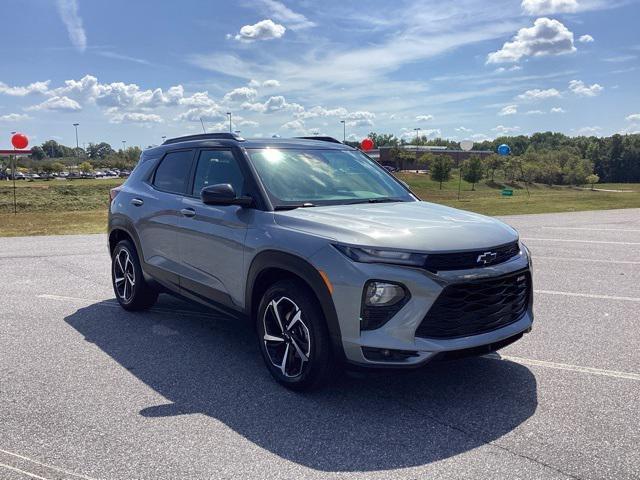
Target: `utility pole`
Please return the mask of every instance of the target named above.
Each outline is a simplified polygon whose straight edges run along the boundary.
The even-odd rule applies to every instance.
[[[343,126],[343,143],[347,142],[346,141],[346,121],[344,120],[340,120],[340,122]]]
[[[123,148],[122,146],[123,156],[125,152],[126,143],[126,140],[122,140],[122,142]]]
[[[232,113],[230,112],[226,112],[226,116],[227,114],[229,118],[229,132],[232,133]]]
[[[416,169],[418,166],[418,148],[419,136],[419,132],[421,129],[422,128],[418,127],[413,129],[416,131],[416,144],[415,157]]]
[[[75,127],[76,145],[76,156],[78,156],[79,150],[78,131],[78,129],[79,123],[74,123],[73,126]]]

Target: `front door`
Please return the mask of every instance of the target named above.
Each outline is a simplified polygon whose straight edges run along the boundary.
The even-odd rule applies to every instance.
[[[230,183],[234,188],[237,195],[244,195],[246,191],[246,182],[238,161],[233,152],[227,149],[200,150],[198,157],[190,194],[183,198],[178,237],[181,263],[181,286],[189,295],[205,300],[211,300],[228,307],[238,307],[244,303],[244,246],[247,229],[254,215],[254,210],[232,205],[227,206],[207,205],[203,204],[199,195],[202,187],[223,183]]]

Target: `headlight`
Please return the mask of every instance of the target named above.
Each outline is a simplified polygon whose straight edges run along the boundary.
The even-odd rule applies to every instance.
[[[396,304],[406,296],[404,290],[400,285],[389,283],[373,281],[368,283],[365,289],[364,300],[365,305],[370,306],[388,306]]]
[[[402,285],[390,282],[377,280],[370,280],[364,286],[361,310],[361,320],[360,327],[362,331],[376,329],[380,327],[390,320],[395,314],[399,312],[409,299],[410,295],[407,289]]]
[[[420,267],[424,265],[427,258],[427,254],[416,253],[393,250],[382,249],[362,247],[354,247],[342,245],[334,245],[338,250],[353,261],[365,263],[385,263]]]

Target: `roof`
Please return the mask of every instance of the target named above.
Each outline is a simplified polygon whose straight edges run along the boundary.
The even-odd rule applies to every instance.
[[[235,146],[240,146],[244,148],[265,148],[269,147],[286,148],[323,149],[350,149],[352,148],[330,137],[318,137],[316,140],[310,137],[300,138],[267,138],[245,139],[232,133],[212,133],[206,134],[191,135],[169,139],[159,146],[152,149],[165,150],[171,147]]]

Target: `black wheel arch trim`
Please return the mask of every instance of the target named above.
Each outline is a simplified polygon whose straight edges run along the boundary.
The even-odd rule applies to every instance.
[[[247,285],[245,291],[245,307],[247,315],[253,318],[259,302],[252,302],[254,286],[261,273],[268,269],[275,268],[287,271],[299,277],[308,284],[317,298],[327,323],[332,346],[338,358],[345,360],[344,349],[342,343],[342,337],[336,310],[331,294],[317,269],[306,260],[295,255],[275,250],[265,250],[256,255],[252,262],[247,275]]]

